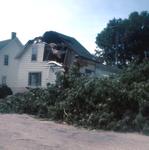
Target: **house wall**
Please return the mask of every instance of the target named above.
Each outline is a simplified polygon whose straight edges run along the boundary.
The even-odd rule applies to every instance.
[[[113,67],[108,66],[110,67],[105,66],[102,64],[100,64],[96,62],[92,61],[82,58],[79,57],[78,62],[79,60],[80,66],[80,72],[84,74],[86,74],[86,70],[89,70],[93,72],[91,74],[87,74],[89,75],[99,77],[108,77],[110,75],[115,74],[116,70],[113,69]],[[77,54],[73,51],[70,51],[69,57],[69,61],[68,62],[70,63],[69,66],[73,65],[73,64],[76,60],[75,61],[76,57],[75,56],[79,54]]]
[[[76,52],[70,51],[69,58],[69,62],[68,60],[69,66],[74,65],[72,64],[76,61],[78,61],[80,65],[80,72],[82,73],[86,73],[86,69],[90,70],[94,72],[95,72],[96,67],[94,66],[96,66],[95,62],[81,58],[78,58],[78,60],[76,60],[76,55],[79,55],[75,53]]]
[[[120,71],[117,67],[111,66],[100,64],[96,64],[96,68],[95,75],[98,77],[109,77],[107,76],[118,74]]]
[[[96,77],[109,77],[107,76],[112,75],[112,73],[108,71],[103,70],[99,68],[97,68],[95,74]]]
[[[36,44],[32,44],[26,51],[19,60],[19,67],[18,78],[18,82],[17,91],[21,91],[26,88],[24,87],[29,87],[28,82],[28,76],[29,72],[40,72],[42,73],[41,80],[41,87],[46,87],[48,82],[52,83],[55,82],[56,77],[55,72],[50,71],[50,67],[47,62],[48,61],[43,61],[44,45],[46,44],[42,43],[38,43]],[[31,61],[32,49],[33,46],[37,46],[37,61]]]
[[[86,70],[88,70],[92,71],[91,75],[94,75],[96,70],[96,63],[88,60],[84,60],[83,64],[85,64],[81,66],[80,71],[81,73],[85,73],[86,75]]]
[[[18,53],[23,47],[21,43],[19,42],[17,38],[16,38],[12,40],[11,40],[9,44],[2,49],[0,51],[0,84],[2,84],[2,77],[5,76],[6,76],[6,84],[10,87],[12,88],[16,86],[17,84],[18,78],[17,74],[18,76],[18,68],[19,62],[15,58]],[[5,66],[4,63],[4,55],[8,55],[9,57],[9,62],[8,66]]]
[[[97,63],[92,61],[86,61],[86,63],[85,61],[86,65],[82,66],[80,70],[81,73],[86,73],[86,69],[90,70],[91,71],[93,72],[89,75],[92,75],[98,77],[108,77],[108,76],[116,74],[117,70],[118,69],[114,69],[114,68],[110,66],[106,66],[102,64]]]
[[[95,65],[91,64],[88,64],[88,65],[81,67],[80,72],[82,73],[86,73],[86,69],[91,70],[93,72],[95,72]]]

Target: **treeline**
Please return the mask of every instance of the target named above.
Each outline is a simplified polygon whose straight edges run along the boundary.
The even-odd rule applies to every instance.
[[[54,120],[60,121],[64,121],[70,124],[81,126],[93,129],[115,130],[120,131],[139,131],[149,133],[149,62],[147,61],[140,64],[133,64],[128,67],[124,72],[119,75],[107,78],[93,78],[85,76],[81,76],[79,72],[77,66],[72,68],[67,75],[59,75],[57,81],[55,85],[48,85],[47,89],[32,89],[28,92],[21,94],[17,94],[13,96],[8,97],[0,101],[0,113],[26,113],[36,115]]]
[[[118,18],[120,19],[113,18],[115,19],[110,20],[105,28],[97,35],[96,39],[96,43],[99,49],[97,49],[96,53],[99,58],[100,61],[105,62],[108,64],[114,65],[125,66],[129,63],[133,61],[134,59],[138,59],[140,62],[145,58],[149,58],[149,13],[148,11],[144,11],[140,13],[136,12],[132,12],[129,16],[128,18],[124,19]]]

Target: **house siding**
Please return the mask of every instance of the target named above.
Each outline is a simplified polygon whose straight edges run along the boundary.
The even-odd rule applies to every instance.
[[[84,74],[87,72],[84,70],[88,69],[94,72],[95,72],[96,67],[96,63],[92,61],[84,59],[85,58],[78,58],[81,60],[80,63],[80,72]],[[68,57],[69,61],[68,59],[69,66],[73,65],[73,64],[76,60],[76,56],[77,56],[79,55],[71,50],[69,55],[69,59]]]
[[[18,79],[18,67],[19,63],[15,58],[16,56],[23,47],[20,43],[18,44],[17,45],[18,40],[17,42],[18,39],[15,39],[11,40],[9,44],[2,49],[0,51],[0,84],[2,84],[2,77],[5,76],[6,76],[6,84],[10,87],[12,88],[17,85]],[[4,56],[7,55],[9,56],[9,63],[8,65],[4,65]]]
[[[80,68],[80,72],[84,74],[86,74],[86,69],[91,70],[93,74],[91,75],[95,75],[96,67],[96,63],[93,62],[88,60],[83,60],[83,64],[85,64]]]
[[[28,74],[31,72],[41,72],[41,87],[45,88],[46,87],[48,82],[53,83],[55,82],[56,77],[54,72],[50,72],[50,69],[48,64],[47,61],[43,61],[44,45],[46,44],[42,43],[38,43],[37,45],[36,43],[37,51],[37,61],[31,61],[32,51],[32,46],[36,46],[33,44],[28,48],[24,54],[19,60],[19,64],[18,81],[18,88],[20,88],[20,90],[25,87],[29,87],[28,82]]]

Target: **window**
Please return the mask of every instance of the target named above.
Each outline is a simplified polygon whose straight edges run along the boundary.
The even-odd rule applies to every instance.
[[[28,81],[28,85],[31,86],[36,86],[34,87],[41,86],[41,72],[32,72],[34,73],[29,73]]]
[[[4,65],[8,65],[9,63],[9,56],[8,55],[4,55]]]
[[[94,73],[95,73],[95,72],[89,69],[85,69],[85,71],[86,75],[90,75]]]
[[[144,51],[145,58],[149,58],[149,51]]]
[[[2,76],[2,85],[6,85],[6,81],[7,77],[6,76]]]
[[[32,53],[31,60],[33,61],[37,61],[37,48],[38,47],[34,46],[32,48]]]

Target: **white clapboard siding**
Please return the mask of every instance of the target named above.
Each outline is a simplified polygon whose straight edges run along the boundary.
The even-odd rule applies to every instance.
[[[6,46],[0,50],[0,85],[2,82],[2,77],[5,76],[6,76],[6,82],[9,87],[13,87],[17,85],[18,78],[17,74],[18,76],[18,67],[19,61],[15,59],[16,55],[21,51],[23,47],[20,42],[17,38],[13,39],[12,39],[7,46]],[[9,62],[8,66],[5,66],[4,63],[4,55],[8,55],[9,57]]]
[[[51,83],[55,82],[55,73],[49,72],[49,66],[47,62],[45,61],[43,61],[44,47],[44,43],[37,43],[36,46],[38,47],[37,52],[37,61],[31,61],[32,50],[32,46],[34,46],[34,44],[29,47],[19,60],[20,60],[19,66],[18,81],[18,87],[28,87],[28,76],[29,72],[41,72],[42,74],[42,80],[41,87],[46,87],[48,82],[52,82]],[[50,78],[49,76],[50,74]]]

